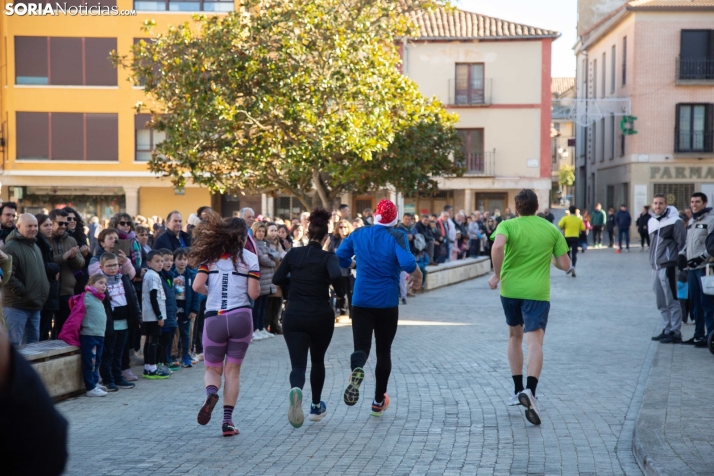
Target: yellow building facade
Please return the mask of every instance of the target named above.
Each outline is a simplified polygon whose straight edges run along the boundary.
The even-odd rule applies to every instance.
[[[0,116],[2,121],[2,167],[0,171],[1,199],[17,201],[22,209],[33,213],[62,204],[72,204],[84,215],[106,218],[121,210],[146,216],[166,216],[171,210],[179,210],[186,217],[202,205],[211,205],[212,196],[207,189],[189,185],[183,190],[175,190],[170,181],[158,178],[149,172],[146,162],[154,137],[138,123],[134,105],[145,98],[142,88],[133,86],[126,71],[114,69],[108,59],[110,49],[115,49],[121,55],[128,55],[135,39],[148,36],[140,30],[143,22],[150,19],[157,21],[157,31],[191,20],[191,14],[202,9],[233,9],[233,3],[214,2],[146,2],[127,0],[115,0],[118,10],[137,10],[135,16],[58,15],[9,15],[4,10],[0,22],[0,64],[4,65],[1,76]],[[193,11],[160,11],[179,8]],[[109,0],[103,0],[102,5],[113,5]],[[137,11],[151,7],[155,11]]]

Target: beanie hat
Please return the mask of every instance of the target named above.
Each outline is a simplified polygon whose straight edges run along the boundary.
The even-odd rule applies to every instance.
[[[394,203],[389,200],[384,199],[380,201],[377,206],[374,216],[374,225],[381,225],[391,227],[395,226],[397,222],[397,209]]]

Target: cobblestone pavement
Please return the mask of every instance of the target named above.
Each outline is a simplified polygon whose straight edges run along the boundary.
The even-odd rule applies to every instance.
[[[714,357],[708,350],[686,345],[675,345],[659,344],[657,348],[636,426],[635,445],[640,461],[644,463],[648,474],[685,476],[696,475],[714,475],[714,416],[711,411],[711,374],[714,369]],[[684,325],[681,331],[685,340],[693,336],[694,325]]]
[[[241,378],[242,390],[234,417],[242,434],[226,440],[220,436],[220,417],[204,428],[196,424],[196,414],[204,399],[201,367],[179,370],[168,381],[139,381],[137,387],[94,400],[82,396],[57,405],[70,421],[70,460],[66,474],[274,474],[419,475],[466,474],[489,475],[579,475],[641,474],[632,452],[632,432],[656,346],[650,340],[660,322],[650,289],[650,274],[645,253],[615,254],[608,250],[589,250],[578,260],[578,277],[574,279],[554,269],[551,317],[545,341],[545,361],[539,391],[543,424],[537,428],[526,422],[522,408],[505,406],[512,387],[506,356],[507,330],[497,291],[489,291],[486,277],[421,295],[400,308],[401,321],[393,349],[393,369],[389,391],[393,403],[381,419],[369,416],[370,395],[374,394],[373,355],[369,359],[362,400],[348,409],[340,399],[348,378],[351,331],[349,325],[337,328],[327,356],[327,376],[323,397],[329,409],[324,421],[294,429],[287,422],[289,358],[282,337],[254,343],[249,350]],[[304,393],[309,402],[309,379]]]

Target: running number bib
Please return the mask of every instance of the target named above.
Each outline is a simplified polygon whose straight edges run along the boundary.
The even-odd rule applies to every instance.
[[[259,263],[257,256],[253,253],[244,249],[242,253],[242,259],[238,257],[235,267],[231,256],[225,255],[219,260],[211,264],[199,266],[198,272],[208,274],[207,287],[209,292],[206,302],[206,311],[223,312],[237,308],[250,306],[250,301],[248,295],[248,279],[260,279]]]

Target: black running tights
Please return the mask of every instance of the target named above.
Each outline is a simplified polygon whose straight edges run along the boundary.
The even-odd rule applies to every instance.
[[[334,313],[331,309],[328,313],[314,316],[298,316],[286,311],[283,320],[283,333],[289,352],[292,368],[290,376],[290,384],[292,388],[297,387],[302,389],[305,383],[308,352],[309,351],[312,365],[310,376],[310,380],[312,391],[312,403],[319,404],[321,400],[321,393],[324,385],[325,375],[324,357],[333,335],[335,318]]]
[[[391,371],[391,346],[396,334],[398,322],[398,307],[386,308],[369,308],[353,306],[352,324],[354,345],[354,352],[351,356],[351,368],[364,367],[368,358],[371,349],[372,333],[376,342],[377,361],[375,371],[376,382],[375,399],[378,403],[383,401]]]

